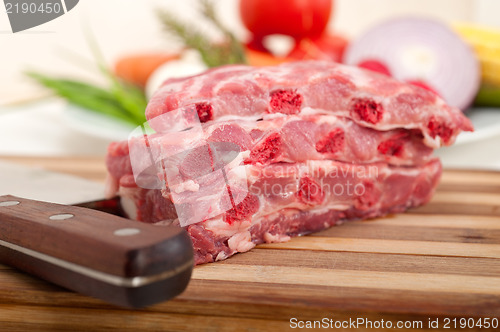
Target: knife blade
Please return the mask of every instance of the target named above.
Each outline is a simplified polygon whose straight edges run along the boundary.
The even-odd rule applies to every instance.
[[[45,170],[45,169],[29,167],[19,164],[2,161],[0,159],[0,195],[4,195],[9,194],[35,200],[70,205],[88,201],[92,201],[105,199],[103,184],[91,181],[74,176]]]
[[[181,227],[156,226],[127,219],[119,216],[87,208],[116,204],[116,199],[92,204],[91,197],[102,199],[103,185],[74,177],[1,162],[0,167],[0,231],[0,262],[17,268],[64,287],[120,306],[139,308],[167,300],[183,292],[189,282],[193,266],[193,252],[191,240]],[[78,197],[85,201],[84,207],[53,203],[53,201],[78,204]],[[23,190],[27,193],[22,195],[36,200],[18,197]],[[5,194],[13,189],[17,196]],[[41,201],[45,196],[49,202]],[[84,196],[78,191],[83,188]]]

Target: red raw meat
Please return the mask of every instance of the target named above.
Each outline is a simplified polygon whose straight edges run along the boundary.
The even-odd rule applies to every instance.
[[[235,253],[249,250],[259,243],[286,241],[291,236],[301,235],[324,229],[346,220],[373,218],[390,213],[401,212],[411,207],[422,205],[430,200],[437,184],[441,173],[441,163],[435,159],[421,166],[409,167],[390,166],[384,163],[366,164],[342,163],[328,160],[273,164],[264,166],[254,165],[243,166],[246,170],[249,191],[240,205],[226,211],[227,207],[222,204],[224,183],[211,187],[215,196],[207,206],[202,203],[207,193],[191,193],[186,195],[183,204],[190,204],[194,208],[219,209],[215,216],[185,227],[192,237],[195,250],[196,264],[204,263],[227,258]],[[120,181],[119,193],[131,217],[145,222],[161,224],[177,223],[169,188],[163,190],[155,189],[148,190],[140,188],[124,179],[130,179],[131,175],[124,175]],[[228,171],[229,178],[235,175]]]
[[[167,80],[152,98],[146,110],[146,115],[149,121],[166,113],[180,108],[195,105],[201,121],[218,120],[225,117],[243,117],[255,120],[270,114],[329,114],[349,118],[360,125],[382,131],[400,128],[419,130],[424,137],[424,142],[432,148],[452,144],[459,131],[472,131],[471,122],[460,111],[445,104],[443,100],[431,92],[417,86],[407,84],[377,73],[359,68],[346,66],[332,62],[312,61],[302,61],[283,64],[279,66],[254,68],[240,65],[226,66],[210,70],[201,75],[180,79]],[[164,121],[154,120],[151,126],[160,131],[168,129],[171,125],[171,121]]]
[[[450,107],[432,92],[373,72],[329,62],[303,61],[272,67],[227,66],[209,70],[197,76],[168,80],[154,95],[146,110],[148,122],[157,132],[110,145],[107,158],[109,195],[120,194],[125,211],[133,218],[145,222],[159,224],[176,224],[186,229],[192,238],[197,264],[222,260],[238,252],[248,251],[258,243],[287,241],[290,237],[318,231],[348,220],[371,218],[401,211],[429,202],[438,183],[441,172],[441,163],[432,157],[432,150],[442,145],[451,145],[460,131],[472,131],[472,124],[458,109]]]
[[[143,157],[135,156],[134,162],[149,161],[148,154],[150,150],[167,150],[175,152],[192,151],[185,157],[186,161],[195,172],[201,172],[202,168],[199,163],[210,157],[205,147],[207,143],[220,142],[229,142],[234,144],[242,154],[242,158],[246,164],[268,164],[282,162],[302,162],[308,160],[333,160],[358,163],[386,162],[392,165],[418,165],[428,162],[432,157],[433,149],[424,144],[420,132],[413,130],[398,129],[381,132],[373,129],[360,126],[351,120],[330,115],[295,115],[283,117],[277,117],[260,121],[242,120],[211,121],[198,128],[171,133],[150,135],[147,144],[140,138],[131,140],[129,144],[138,150],[142,149]],[[109,167],[116,174],[131,166],[124,166],[121,158]],[[128,144],[124,141],[116,151],[110,152],[110,156],[116,155],[123,150],[128,153]],[[196,150],[207,154],[205,155],[195,154]]]

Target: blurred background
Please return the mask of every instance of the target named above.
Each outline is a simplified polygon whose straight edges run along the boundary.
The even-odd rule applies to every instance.
[[[202,18],[197,0],[176,1],[172,0],[82,0],[74,9],[62,16],[45,24],[16,34],[12,34],[7,15],[2,7],[0,18],[0,155],[32,155],[49,156],[104,155],[109,142],[119,139],[126,139],[130,128],[111,121],[103,120],[71,108],[63,99],[53,97],[50,92],[23,74],[28,70],[39,72],[55,77],[69,77],[98,85],[106,85],[107,80],[96,64],[96,56],[92,52],[88,40],[95,41],[102,55],[104,64],[114,71],[118,62],[126,56],[141,54],[160,54],[188,59],[193,66],[187,68],[186,73],[199,69],[200,61],[198,56],[192,53],[180,54],[184,46],[180,39],[167,32],[164,25],[158,18],[158,10],[167,11],[180,20],[191,24],[217,40],[221,33]],[[326,30],[334,37],[335,47],[344,47],[361,36],[375,26],[392,18],[410,15],[435,19],[450,27],[457,23],[480,28],[480,35],[484,29],[500,30],[500,0],[334,0]],[[500,169],[500,110],[493,102],[492,106],[483,107],[481,112],[469,113],[479,130],[474,134],[465,135],[455,146],[438,151],[447,167]],[[214,0],[216,18],[242,42],[250,41],[252,35],[243,25],[237,0]],[[293,38],[276,36],[267,39],[264,45],[274,52],[273,60],[253,54],[253,61],[278,62],[293,48]],[[181,75],[183,66],[178,65],[179,70],[171,75]],[[153,88],[146,86],[146,94],[150,93]],[[161,75],[157,73],[156,81],[161,80]],[[152,87],[159,82],[148,82]]]

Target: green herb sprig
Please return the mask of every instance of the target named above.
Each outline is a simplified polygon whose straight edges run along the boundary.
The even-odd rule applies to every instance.
[[[147,101],[144,91],[137,87],[121,80],[105,66],[105,62],[94,37],[90,35],[90,30],[87,30],[87,39],[94,55],[97,65],[101,72],[108,80],[110,86],[106,88],[75,80],[50,77],[41,73],[32,71],[27,73],[28,76],[66,100],[71,103],[96,113],[105,115],[136,126],[146,123],[145,112]],[[225,39],[221,42],[214,42],[195,28],[180,21],[173,15],[166,11],[159,11],[159,18],[166,28],[180,38],[186,46],[198,50],[204,62],[210,67],[214,67],[227,64],[237,64],[246,63],[244,49],[242,45],[234,35],[220,23],[216,16],[212,1],[206,0],[200,0],[201,12],[206,19],[222,32]]]
[[[108,80],[109,88],[103,88],[95,85],[80,81],[61,78],[55,78],[33,71],[27,72],[26,75],[38,82],[38,83],[51,90],[57,95],[65,99],[70,103],[95,113],[104,115],[138,127],[146,122],[145,111],[147,104],[147,99],[144,92],[140,88],[119,79],[105,64],[104,58],[90,29],[87,29],[87,41],[93,54],[99,70]]]
[[[200,32],[194,27],[179,20],[170,12],[163,10],[158,13],[160,20],[166,29],[182,40],[185,45],[196,50],[200,53],[202,59],[208,67],[215,67],[227,64],[243,64],[247,63],[243,47],[241,43],[232,32],[222,25],[216,16],[212,1],[204,0],[200,0],[201,12],[205,18],[215,26],[224,35],[224,40],[218,43],[212,41],[204,34]]]
[[[110,89],[105,89],[83,82],[66,79],[54,78],[35,72],[28,72],[27,75],[69,102],[73,104],[97,113],[112,117],[133,125],[142,125],[146,120],[144,113],[147,103],[146,97],[143,92],[134,86],[123,83],[116,85]]]

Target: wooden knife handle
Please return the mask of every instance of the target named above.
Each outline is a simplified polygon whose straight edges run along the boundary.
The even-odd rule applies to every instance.
[[[191,240],[182,228],[174,226],[156,226],[130,220],[106,213],[85,208],[35,201],[12,196],[0,196],[0,262],[8,264],[70,289],[120,305],[131,307],[141,307],[168,299],[179,294],[186,288],[191,275],[193,264],[193,252]]]

